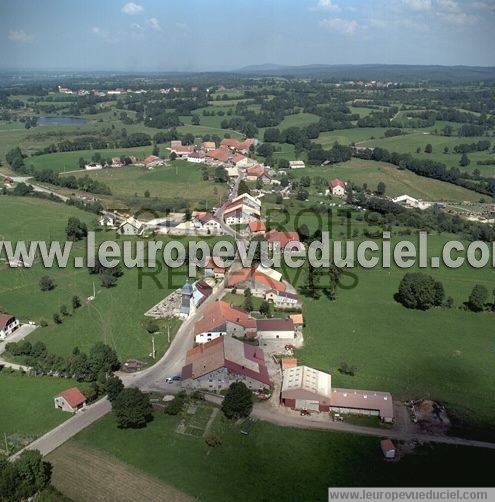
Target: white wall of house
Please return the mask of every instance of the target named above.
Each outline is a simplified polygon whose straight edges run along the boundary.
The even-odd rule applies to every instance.
[[[9,336],[20,326],[20,321],[16,318],[15,317],[14,321],[4,328],[0,330],[0,340],[4,340]]]
[[[198,334],[195,337],[195,342],[198,344],[203,344],[215,339],[221,336],[225,336],[227,332],[206,332]]]
[[[139,235],[141,232],[141,227],[137,227],[131,224],[126,222],[121,225],[118,230],[120,234],[125,235]]]
[[[55,409],[60,409],[64,411],[74,413],[79,409],[85,408],[86,404],[85,403],[78,408],[73,408],[63,397],[59,396],[58,396],[54,398]]]
[[[258,330],[258,338],[265,340],[284,339],[295,339],[295,330],[290,330],[262,331]]]

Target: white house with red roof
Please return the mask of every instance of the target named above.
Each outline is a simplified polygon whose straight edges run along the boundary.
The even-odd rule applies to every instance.
[[[265,298],[267,293],[273,290],[279,292],[283,292],[287,290],[287,286],[281,281],[257,270],[246,267],[233,272],[228,276],[225,287],[234,290],[238,293],[242,293],[249,288],[254,297]]]
[[[289,252],[298,250],[303,249],[303,245],[300,241],[300,238],[298,233],[294,231],[281,231],[271,230],[265,234],[265,238],[268,243],[268,247],[271,252],[277,244],[282,252]]]
[[[251,236],[261,236],[265,235],[266,229],[264,222],[260,220],[256,220],[249,222],[248,225],[249,232]]]
[[[197,219],[201,224],[203,229],[215,234],[224,233],[222,228],[221,223],[215,216],[209,213],[205,212],[200,215]]]
[[[331,195],[339,197],[344,197],[346,193],[346,183],[343,181],[339,179],[334,179],[330,181],[328,191]]]
[[[170,153],[175,153],[178,157],[182,158],[186,158],[191,154],[194,152],[194,146],[190,145],[185,145],[179,144],[174,142],[174,146],[172,146],[168,149],[172,152]]]
[[[20,326],[20,322],[15,316],[8,314],[0,314],[0,341],[4,340],[9,336]]]
[[[242,310],[234,307],[223,301],[220,300],[213,303],[209,304],[203,312],[201,318],[195,323],[194,330],[195,342],[199,344],[205,343],[221,336],[231,336],[256,338],[256,320]]]
[[[143,164],[149,169],[158,166],[164,165],[166,162],[165,160],[160,158],[160,157],[153,155],[149,155],[151,156],[147,156],[143,161]]]
[[[260,340],[275,340],[277,339],[292,340],[296,338],[296,331],[292,320],[288,318],[285,319],[281,318],[273,318],[269,319],[263,319],[257,320],[257,335]]]
[[[64,391],[57,395],[54,399],[55,408],[60,409],[64,411],[74,413],[81,409],[86,407],[87,398],[77,387],[73,387]]]
[[[192,153],[188,154],[187,159],[188,162],[197,163],[204,163],[206,160],[205,151],[203,150],[197,149],[199,150],[194,150]]]

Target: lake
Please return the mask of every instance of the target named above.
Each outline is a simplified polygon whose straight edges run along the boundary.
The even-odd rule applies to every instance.
[[[43,116],[38,118],[38,125],[83,125],[88,121],[84,118],[80,117],[71,117],[53,116],[47,117]]]

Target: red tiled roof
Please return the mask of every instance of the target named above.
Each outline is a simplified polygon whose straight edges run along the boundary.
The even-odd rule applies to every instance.
[[[227,303],[221,300],[220,300],[207,306],[200,320],[195,323],[194,330],[195,335],[213,330],[228,322],[239,325],[245,328],[256,328],[256,320],[254,319],[245,312],[239,309],[232,307]]]
[[[189,154],[189,158],[204,158],[205,156],[205,154],[201,152],[197,151],[193,151],[193,152]]]
[[[251,276],[251,272],[252,272],[250,268],[243,268],[233,272],[232,272],[228,279],[227,283],[227,287],[233,287],[248,280]]]
[[[224,148],[220,148],[215,150],[210,151],[205,155],[208,157],[223,162],[227,162],[232,154],[226,149]]]
[[[159,161],[160,159],[159,157],[152,155],[150,155],[143,160],[144,164],[152,163],[156,161]]]
[[[246,174],[249,176],[254,176],[258,177],[263,175],[264,173],[265,175],[265,168],[259,165],[255,165],[257,166],[248,167],[246,170]]]
[[[381,440],[380,444],[382,451],[384,454],[388,451],[392,450],[395,451],[396,449],[395,445],[394,444],[391,440],[387,438],[388,439]]]
[[[60,393],[58,396],[64,398],[67,403],[73,408],[76,408],[86,402],[86,398],[77,387],[73,387]]]
[[[331,180],[329,185],[331,189],[332,188],[337,188],[335,187],[340,186],[344,188],[345,188],[345,182],[339,179],[335,179]]]
[[[251,232],[264,232],[266,229],[265,225],[262,221],[258,220],[254,220],[256,221],[250,221],[248,225]]]
[[[236,163],[241,161],[246,158],[245,157],[244,155],[237,153],[235,153],[232,158],[233,162]]]
[[[276,290],[278,292],[285,292],[286,287],[283,283],[272,278],[260,272],[257,271],[252,274],[252,278],[255,282],[259,282],[267,286],[268,288]]]
[[[287,318],[283,319],[271,318],[273,319],[267,319],[257,320],[257,331],[294,331],[294,325],[292,320]]]
[[[213,215],[209,213],[205,213],[199,217],[198,216],[198,220],[202,223],[206,223],[213,220],[214,221],[219,222],[218,218],[217,218]]]
[[[253,272],[250,268],[243,268],[232,273],[229,277],[227,283],[227,287],[234,287],[241,284],[251,281],[260,283],[264,285],[269,289],[277,290],[275,291],[280,292],[285,291],[286,287],[282,282],[273,279],[266,275],[261,272],[257,271]]]
[[[304,322],[303,314],[293,314],[288,316],[290,317],[288,318],[292,319],[293,323],[296,324],[303,324]]]
[[[194,151],[194,147],[190,145],[181,145],[171,148],[171,152],[172,151],[176,153],[191,153]]]
[[[236,148],[237,148],[240,143],[239,141],[233,138],[224,138],[223,140],[222,138],[220,145],[225,147]]]
[[[297,232],[283,232],[272,230],[267,232],[265,237],[267,241],[272,243],[279,242],[281,247],[279,248],[284,249],[286,245],[290,242],[299,242],[300,240],[299,236]]]
[[[227,368],[229,372],[246,376],[270,386],[271,384],[265,362],[264,354],[261,348],[243,343],[243,342],[230,338],[227,341],[223,335],[210,341],[192,348],[187,352],[185,365],[182,369],[182,379],[197,378],[223,367]],[[228,360],[225,351],[225,344],[235,345],[242,344],[242,352],[239,352],[240,358],[237,360]],[[258,367],[258,371],[246,367],[245,362],[250,361],[257,363]],[[231,351],[232,354],[237,351]]]
[[[292,368],[293,367],[297,367],[297,359],[295,358],[283,358],[282,357],[281,362],[282,369]]]
[[[240,150],[245,150],[249,149],[250,145],[254,143],[254,139],[252,138],[248,138],[242,141],[239,141],[233,138],[226,138],[221,141],[221,146],[229,147],[230,148]]]

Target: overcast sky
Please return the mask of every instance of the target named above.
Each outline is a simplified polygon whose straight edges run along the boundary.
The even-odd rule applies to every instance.
[[[252,64],[273,63],[295,65],[319,63],[332,64],[390,63],[495,66],[495,0],[170,0],[138,0],[131,2],[107,0],[0,0],[0,68],[108,70],[217,70],[234,69]]]

